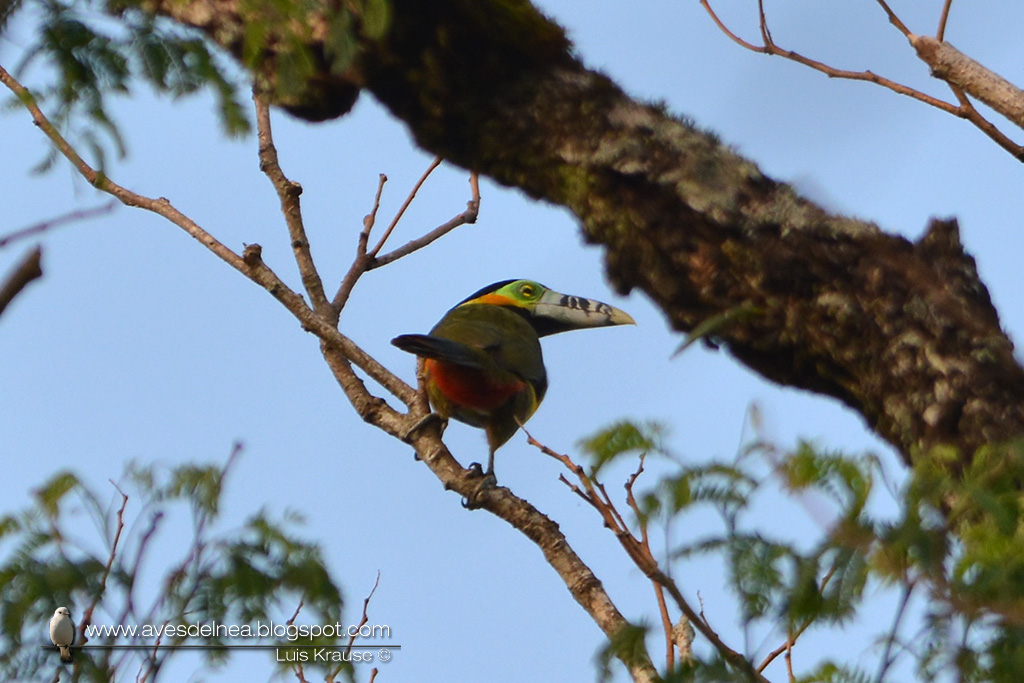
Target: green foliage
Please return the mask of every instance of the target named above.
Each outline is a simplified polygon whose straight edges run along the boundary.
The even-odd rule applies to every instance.
[[[251,129],[241,93],[250,79],[201,33],[146,12],[136,0],[24,0],[39,14],[39,26],[15,71],[19,74],[40,62],[43,84],[33,88],[39,101],[52,107],[48,115],[59,130],[77,137],[76,145],[88,148],[97,167],[104,167],[109,145],[122,157],[126,149],[118,128],[109,113],[108,95],[128,95],[136,84],[146,83],[158,92],[178,97],[209,88],[216,98],[220,121],[226,134],[237,137]],[[241,65],[262,76],[261,86],[269,90],[275,102],[287,103],[299,97],[310,79],[324,72],[339,74],[352,66],[364,42],[383,39],[392,22],[390,0],[353,0],[331,9],[316,0],[241,0],[239,58]],[[322,17],[328,27],[322,51],[311,48],[316,17]],[[52,166],[58,155],[53,150],[38,167],[42,171]]]
[[[644,639],[648,631],[648,627],[630,624],[623,628],[599,651],[597,659],[599,675],[598,679],[603,682],[611,679],[613,671],[612,663],[619,660],[626,661],[636,661],[637,657],[645,653]]]
[[[108,8],[94,0],[28,0],[38,10],[39,23],[35,42],[27,48],[15,70],[19,75],[37,64],[45,85],[34,88],[40,103],[50,106],[49,117],[60,130],[77,135],[79,144],[88,148],[99,168],[105,165],[107,146],[111,144],[120,156],[125,155],[125,147],[117,126],[109,114],[108,94],[127,95],[136,81],[146,82],[159,92],[179,97],[209,86],[217,97],[222,124],[227,134],[238,135],[250,129],[239,95],[239,79],[212,51],[199,34],[137,10],[125,7]],[[51,166],[56,157],[55,149],[38,168],[43,170]],[[104,15],[104,9],[117,9],[117,16]]]
[[[798,683],[869,683],[874,679],[865,672],[828,661],[824,663],[809,675],[798,678]]]
[[[638,424],[625,420],[614,424],[579,442],[580,449],[592,459],[594,466],[592,473],[597,474],[603,467],[621,456],[631,453],[643,455],[653,451],[662,451],[664,427],[658,423],[653,422]]]
[[[299,538],[294,531],[295,515],[282,520],[263,511],[253,514],[239,529],[215,534],[223,502],[222,494],[228,467],[184,465],[166,471],[153,467],[130,467],[122,485],[132,493],[122,496],[120,487],[108,503],[70,472],[59,473],[35,491],[32,506],[0,519],[0,625],[0,676],[3,680],[50,678],[58,664],[53,652],[47,648],[46,624],[57,606],[69,606],[80,631],[85,620],[96,626],[171,627],[217,624],[255,627],[255,623],[329,624],[341,623],[342,597],[317,544]],[[99,681],[138,677],[155,681],[174,650],[76,650],[76,680]],[[91,638],[91,644],[149,645],[201,644],[211,646],[261,642],[252,637],[242,642],[221,631],[206,637],[177,631],[156,638],[153,633]],[[206,667],[215,667],[227,660],[230,649],[203,649]],[[271,637],[271,643],[335,645],[336,638],[300,638],[285,641]],[[332,665],[326,675],[351,674],[351,665]],[[181,526],[190,522],[192,533],[181,534]],[[160,552],[160,562],[154,567],[150,556]],[[82,534],[91,526],[99,534]],[[158,594],[147,599],[156,585]]]
[[[765,633],[791,634],[801,669],[797,681],[837,683],[890,680],[893,660],[914,661],[921,680],[1018,681],[1024,662],[1024,443],[992,444],[981,449],[958,470],[953,464],[966,462],[954,448],[942,447],[916,455],[914,469],[901,491],[893,492],[885,519],[872,516],[872,499],[884,495],[879,459],[872,455],[853,456],[824,451],[806,442],[785,453],[760,442],[731,461],[691,464],[667,451],[661,426],[619,422],[581,443],[597,474],[604,466],[629,454],[642,457],[656,452],[667,465],[634,506],[637,525],[663,524],[668,529],[687,528],[686,540],[670,546],[667,563],[710,554],[723,562],[744,630],[754,627]],[[809,628],[844,624],[857,614],[870,588],[888,587],[896,599],[891,618],[878,623],[876,663],[867,667],[872,673],[830,660],[801,650],[799,637]],[[697,636],[693,658],[678,665],[665,680],[749,680],[748,675],[715,650]],[[815,507],[814,518],[823,531],[815,537],[788,537],[762,503],[767,490],[777,499],[780,486],[797,502]],[[901,627],[909,611],[915,611],[915,629]],[[707,524],[709,510],[721,521],[717,527]],[[917,608],[907,608],[917,596]]]

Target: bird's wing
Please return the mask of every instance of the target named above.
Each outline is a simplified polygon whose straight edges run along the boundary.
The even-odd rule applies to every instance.
[[[479,348],[474,348],[465,344],[436,336],[416,334],[405,334],[392,339],[391,343],[400,349],[424,358],[428,358],[466,367],[483,368],[486,363],[486,357]]]

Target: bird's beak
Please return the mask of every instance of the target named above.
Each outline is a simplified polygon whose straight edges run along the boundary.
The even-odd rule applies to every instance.
[[[577,296],[562,294],[548,289],[532,307],[532,324],[540,337],[561,332],[579,329],[628,324],[635,324],[634,319],[622,310],[598,301]]]

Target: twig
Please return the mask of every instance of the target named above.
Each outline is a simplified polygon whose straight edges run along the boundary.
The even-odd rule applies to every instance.
[[[419,179],[411,191],[381,238],[372,249],[368,249],[370,232],[374,225],[379,207],[382,188],[388,177],[381,174],[372,211],[363,220],[364,227],[359,236],[356,256],[349,270],[343,279],[331,303],[335,315],[339,315],[347,301],[355,284],[364,273],[388,264],[427,246],[439,238],[463,224],[475,223],[479,212],[480,198],[478,177],[475,172],[471,173],[470,182],[472,195],[466,210],[427,233],[382,256],[377,256],[423,184],[432,172],[441,163],[441,158],[437,157]]]
[[[0,82],[4,83],[19,99],[31,114],[35,123],[53,143],[61,153],[90,184],[98,189],[111,195],[127,206],[139,207],[162,216],[184,230],[226,262],[245,273],[245,267],[240,257],[179,211],[165,198],[153,199],[135,193],[115,183],[104,174],[94,169],[82,159],[40,110],[33,96],[0,65]]]
[[[789,683],[796,683],[796,678],[793,668],[792,657],[792,650],[793,638],[788,638],[785,653],[785,661]]]
[[[0,285],[0,314],[28,284],[42,276],[41,264],[41,248],[36,246],[24,255],[4,281]]]
[[[308,683],[304,676],[304,669],[302,661],[296,661],[294,664],[294,669],[299,683]],[[294,624],[304,605],[304,599],[300,598],[299,602],[290,618],[286,622],[286,626],[290,626]]]
[[[956,105],[877,74],[869,70],[857,71],[838,69],[793,51],[778,47],[771,39],[759,0],[760,22],[764,44],[756,45],[741,38],[730,30],[711,8],[708,0],[698,0],[717,27],[729,38],[743,48],[762,54],[777,56],[799,63],[833,78],[870,82],[968,121],[1015,158],[1024,162],[1024,146],[1016,143],[978,113],[969,103]],[[953,59],[953,53],[959,54],[956,50],[939,39],[913,35],[883,0],[877,0],[893,24],[914,46],[922,60],[929,64],[934,75],[973,94],[1019,125],[1024,125],[1024,115],[1020,101],[1014,99],[1014,86],[962,54],[963,59]],[[944,59],[926,56],[929,51],[934,51],[934,44],[943,46]],[[962,77],[973,85],[967,88],[960,81],[960,71],[971,75]],[[945,27],[944,20],[940,28],[944,33]],[[947,0],[945,11],[951,3]],[[946,57],[953,60],[946,63]]]
[[[371,211],[363,218],[363,228],[358,237],[356,256],[351,266],[342,281],[331,303],[334,315],[338,317],[346,304],[357,281],[369,267],[370,258],[367,252],[370,233],[375,223],[384,186],[389,178],[382,172],[379,176],[377,189]]]
[[[126,205],[141,208],[161,216],[180,228],[229,265],[269,292],[298,320],[304,329],[318,336],[326,347],[339,350],[348,362],[356,364],[378,383],[406,404],[414,400],[415,390],[377,362],[338,330],[328,319],[313,312],[300,296],[286,285],[261,259],[257,249],[247,249],[246,259],[237,254],[177,209],[165,198],[152,199],[128,190],[88,165],[68,143],[41,111],[30,93],[0,65],[0,79],[22,102],[32,116],[35,123],[90,184],[114,197]],[[355,382],[348,382],[342,385],[350,399],[354,396],[368,405],[373,404],[381,416],[381,428],[395,436],[409,428],[404,417],[381,400],[370,396],[357,377]]]
[[[304,599],[300,599],[291,617],[286,621],[286,625],[293,625],[299,614],[304,605]]]
[[[666,671],[673,671],[675,664],[675,630],[668,611],[664,593],[664,587],[659,583],[652,580],[652,584],[658,606],[666,641]],[[628,479],[624,486],[626,493],[626,501],[636,517],[641,533],[641,543],[647,552],[653,556],[650,546],[647,519],[640,509],[633,492],[634,483],[644,471],[645,454],[641,453],[636,471]]]
[[[751,51],[766,54],[768,54],[768,50],[763,46],[757,46],[744,40],[730,30],[721,20],[713,10],[707,0],[700,0],[700,4],[704,8],[718,28],[729,38],[742,47]]]
[[[728,646],[691,606],[672,579],[662,571],[650,550],[626,528],[620,524],[621,516],[608,499],[603,487],[586,474],[583,468],[572,460],[568,455],[556,452],[536,440],[520,425],[527,437],[529,443],[548,455],[563,463],[580,481],[582,488],[578,491],[602,516],[605,526],[610,529],[635,565],[650,579],[664,588],[688,620],[696,627],[727,662],[734,666],[748,678],[759,683],[770,683],[745,656]],[[564,477],[559,477],[564,483],[570,484]]]
[[[794,51],[781,48],[772,42],[761,46],[757,46],[741,39],[726,28],[711,8],[708,0],[700,0],[700,4],[709,14],[718,27],[735,42],[747,49],[763,54],[779,56],[804,65],[821,72],[830,77],[871,82],[953,114],[957,114],[958,110],[956,106],[922,92],[898,83],[869,71],[854,71],[837,69],[821,62],[808,58]]]
[[[906,37],[910,37],[911,33],[904,23],[897,16],[884,0],[876,0],[881,7],[886,12],[889,22]]]
[[[937,31],[936,34],[936,39],[940,41],[944,41],[944,35],[947,21],[952,3],[952,0],[945,0],[943,8],[941,13]]]
[[[330,309],[321,279],[313,260],[301,213],[300,196],[302,192],[301,185],[288,179],[284,174],[280,166],[277,151],[273,141],[268,102],[258,92],[254,85],[252,96],[256,111],[260,168],[270,180],[280,199],[281,211],[285,218],[293,251],[303,284],[315,311],[322,314]]]
[[[763,0],[758,0],[759,26],[763,42],[767,46],[774,45],[769,29],[768,29],[766,16],[763,4]]]
[[[75,210],[12,232],[0,238],[0,249],[17,240],[22,239],[71,223],[109,213],[115,209],[118,203],[115,199],[96,207]]]
[[[808,618],[801,625],[794,634],[791,628],[787,628],[787,638],[785,642],[768,654],[757,668],[757,672],[762,672],[781,654],[786,653],[787,659],[791,656],[790,653],[792,647],[801,636],[814,622],[815,618]],[[834,562],[825,575],[819,585],[818,592],[823,593],[831,579],[834,575],[838,568],[838,563]]]
[[[361,618],[357,626],[357,630],[368,623],[368,606],[379,585],[380,579],[380,571],[378,570],[374,584],[371,590],[364,600]],[[349,639],[347,649],[350,650],[354,643],[356,635],[352,634]]]
[[[371,212],[364,217],[364,229],[361,231],[358,242],[358,253],[363,254],[367,252],[369,237],[376,220],[377,215],[379,211],[382,194],[384,186],[388,179],[387,175],[382,173],[379,176],[378,185]]]
[[[262,260],[259,245],[249,245],[241,256],[225,246],[176,209],[165,199],[149,199],[123,188],[88,166],[44,116],[27,91],[0,66],[0,80],[13,90],[32,115],[35,122],[90,184],[112,195],[128,205],[141,207],[162,216],[194,237],[217,256],[275,297],[307,330],[320,337],[322,354],[350,403],[361,418],[382,430],[411,444],[420,458],[447,489],[465,497],[479,492],[479,476],[459,464],[440,439],[438,429],[411,430],[424,415],[411,410],[409,414],[399,413],[383,399],[370,393],[352,366],[357,366],[407,405],[421,405],[417,392],[378,363],[339,331],[329,318],[312,311],[300,296],[286,286]],[[530,504],[504,487],[496,487],[479,496],[480,506],[521,532],[540,549],[546,561],[558,575],[575,599],[610,640],[618,638],[629,625],[593,572],[572,548],[557,524]],[[635,681],[652,683],[659,677],[645,649],[639,648],[618,654]],[[150,654],[148,669],[139,677],[152,675],[163,661]]]
[[[432,162],[413,187],[389,225],[373,249],[368,252],[369,258],[375,258],[380,251],[415,198],[419,190],[431,174],[442,162],[442,158],[438,156]]]
[[[88,642],[85,636],[87,627],[92,623],[92,616],[106,589],[106,584],[115,560],[119,543],[124,526],[124,514],[129,498],[111,479],[110,482],[121,496],[122,500],[116,516],[116,529],[107,560],[98,589],[92,601],[83,613],[79,621],[77,642],[81,644]]]
[[[472,198],[468,201],[466,210],[427,233],[384,255],[376,258],[368,265],[368,270],[379,268],[423,248],[461,225],[475,223],[479,214],[480,198],[479,184],[477,172],[473,172],[470,176]]]
[[[892,627],[886,640],[886,643],[882,658],[879,672],[876,678],[876,683],[883,683],[885,675],[892,664],[894,660],[891,656],[892,647],[897,637],[900,625],[909,603],[911,597],[916,585],[915,581],[911,580],[904,587],[902,597],[894,618]]]

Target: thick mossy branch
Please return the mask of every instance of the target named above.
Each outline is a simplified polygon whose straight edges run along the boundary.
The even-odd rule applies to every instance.
[[[325,118],[346,111],[355,87],[367,89],[406,122],[423,148],[540,198],[571,208],[581,220],[586,238],[605,247],[609,276],[621,292],[642,288],[665,312],[676,329],[689,332],[709,318],[742,308],[758,312],[716,329],[716,337],[741,361],[773,381],[834,396],[861,413],[872,427],[908,458],[937,444],[950,444],[969,454],[984,443],[1009,439],[1024,432],[1024,376],[970,256],[964,253],[953,221],[936,221],[917,244],[882,232],[873,224],[829,214],[763,174],[709,134],[651,104],[634,101],[604,75],[586,69],[572,53],[563,31],[525,1],[450,0],[446,2],[392,1],[391,26],[382,39],[363,42],[358,60],[343,73],[322,72],[307,80],[307,99],[289,106],[310,120]],[[153,9],[201,29],[230,49],[236,49],[244,20],[240,0],[151,0]]]

